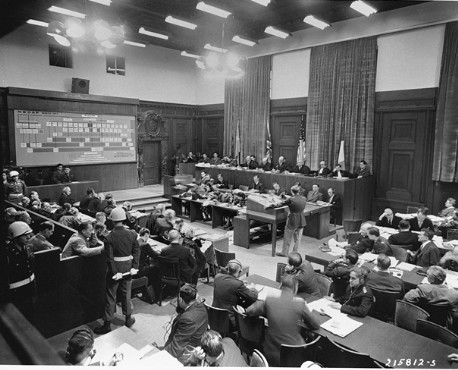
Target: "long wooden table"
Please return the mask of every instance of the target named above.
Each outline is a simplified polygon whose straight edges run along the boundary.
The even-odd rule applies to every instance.
[[[71,183],[66,183],[45,185],[35,186],[30,186],[27,188],[29,192],[34,191],[38,192],[41,200],[48,199],[57,202],[62,192],[62,189],[67,186],[71,188],[71,196],[76,202],[83,198],[87,193],[87,188],[93,188],[96,192],[101,189],[98,189],[99,185],[99,181],[76,181]]]
[[[221,173],[226,181],[235,188],[241,185],[250,185],[253,181],[253,176],[258,175],[261,182],[268,189],[273,189],[272,182],[278,182],[280,186],[288,191],[295,182],[300,182],[303,188],[308,191],[312,189],[312,184],[318,184],[326,200],[327,198],[327,189],[333,187],[337,193],[341,195],[342,199],[342,219],[357,219],[368,220],[371,216],[371,204],[375,188],[373,176],[359,179],[340,179],[313,177],[296,174],[277,174],[260,170],[254,170],[238,169],[234,167],[220,167],[216,166],[202,167],[196,165],[195,179],[199,179],[202,171],[209,173],[211,177],[216,179],[217,174]]]
[[[409,367],[416,368],[458,368],[458,363],[447,361],[447,355],[458,352],[456,348],[441,343],[376,319],[369,316],[362,318],[352,316],[351,318],[364,324],[344,338],[335,335],[321,328],[315,331],[319,335],[328,337],[334,341],[355,351],[368,354],[371,358],[389,366],[403,368]],[[251,275],[244,280],[257,284],[269,286],[273,288],[278,288],[279,284],[269,279],[256,275]],[[329,320],[329,316],[324,316],[314,312],[321,324]],[[409,359],[409,365],[405,363]]]

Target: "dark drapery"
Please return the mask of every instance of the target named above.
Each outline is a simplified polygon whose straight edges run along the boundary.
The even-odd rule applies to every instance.
[[[457,168],[458,164],[458,21],[446,24],[442,60],[438,101],[437,106],[433,169],[432,179],[436,181],[451,182],[458,182],[458,172]]]
[[[318,168],[319,161],[325,159],[331,167],[337,163],[341,140],[345,142],[345,169],[352,171],[361,159],[365,159],[371,166],[373,155],[373,140],[376,66],[377,60],[377,44],[376,37],[372,37],[315,47],[311,51],[309,92],[307,104],[306,141],[307,162],[313,168]]]
[[[267,125],[269,124],[270,102],[270,88],[271,56],[264,56],[250,59],[245,63],[245,73],[241,78],[235,79],[227,79],[225,83],[224,122],[224,154],[236,156],[237,126],[239,124],[241,158],[243,159],[246,155],[255,154],[258,160],[265,155],[266,149]]]

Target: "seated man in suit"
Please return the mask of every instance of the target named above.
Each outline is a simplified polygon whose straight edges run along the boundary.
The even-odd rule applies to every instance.
[[[437,215],[440,217],[445,217],[443,218],[449,217],[453,217],[455,214],[455,210],[456,200],[453,198],[448,198],[445,203],[445,208]]]
[[[55,184],[61,183],[65,182],[63,180],[64,172],[63,165],[64,164],[60,163],[56,165],[56,170],[52,175],[52,183]]]
[[[359,167],[356,172],[355,175],[357,178],[361,178],[371,176],[371,172],[365,160],[361,160],[359,166]]]
[[[392,228],[398,228],[399,224],[399,223],[402,219],[399,217],[394,215],[392,209],[388,208],[386,208],[382,214],[379,217],[376,223],[376,226]]]
[[[180,234],[178,230],[172,229],[174,230],[169,231],[168,236],[170,243],[167,247],[164,247],[161,251],[161,256],[169,258],[179,258],[180,276],[182,281],[189,283],[191,283],[193,275],[197,267],[197,263],[195,258],[191,254],[190,250],[182,245],[183,239]]]
[[[368,231],[372,226],[372,224],[366,222],[361,225],[359,232],[361,236],[361,237],[355,245],[350,246],[350,248],[354,250],[359,254],[360,254],[371,251],[372,250],[374,245],[374,241],[368,238]]]
[[[278,182],[273,182],[273,189],[271,190],[269,190],[269,194],[270,194],[282,197],[285,196],[286,192],[287,191],[279,186]]]
[[[291,172],[295,173],[299,173],[304,175],[308,175],[310,171],[310,169],[306,164],[305,166],[305,162],[301,162],[303,163],[297,163],[295,167],[293,168]]]
[[[256,169],[258,166],[257,162],[252,160],[252,159],[251,155],[247,155],[246,158],[245,163],[241,164],[241,167],[246,167],[248,169]]]
[[[226,189],[230,186],[228,186],[228,181],[224,180],[222,173],[217,175],[217,180],[213,183],[213,187],[216,188],[221,188]]]
[[[284,275],[290,275],[294,276],[298,283],[298,289],[297,294],[302,296],[304,299],[306,298],[300,294],[305,294],[305,296],[313,295],[319,297],[320,295],[318,284],[314,270],[310,262],[302,259],[301,255],[297,252],[293,252],[288,255],[288,264],[289,265],[285,266]]]
[[[198,158],[198,163],[210,163],[210,158],[206,155],[208,154],[203,153],[199,159]]]
[[[414,233],[410,231],[410,223],[406,220],[400,220],[398,228],[399,227],[400,233],[390,235],[388,241],[391,245],[410,246],[412,247],[404,249],[409,249],[415,252],[420,247],[420,243],[418,241],[418,234]]]
[[[76,202],[75,201],[74,199],[70,197],[71,193],[71,191],[70,187],[67,186],[63,188],[62,193],[58,201],[58,203],[61,207],[66,203],[68,203],[72,205]]]
[[[313,202],[322,201],[323,199],[323,195],[320,191],[319,185],[317,184],[313,184],[312,186],[312,190],[308,192],[307,197],[307,201],[309,202]]]
[[[392,250],[390,245],[387,240],[383,237],[380,236],[380,234],[379,229],[375,227],[372,227],[368,229],[368,238],[374,242],[372,253],[376,254],[380,254],[380,253],[384,254],[388,256],[392,256]]]
[[[254,284],[247,285],[241,280],[239,278],[242,272],[242,264],[237,260],[230,260],[226,267],[228,273],[221,272],[216,275],[214,281],[214,293],[212,306],[218,308],[226,309],[230,311],[229,317],[231,326],[230,330],[235,332],[236,328],[235,318],[232,307],[239,305],[245,308],[249,307],[252,303],[256,302],[258,295],[258,291],[255,289]]]
[[[421,233],[418,239],[421,244],[420,248],[416,252],[408,251],[409,255],[413,257],[412,262],[413,263],[421,267],[426,268],[438,264],[440,260],[440,252],[437,246],[432,240],[434,236],[434,231],[428,229],[424,229]]]
[[[104,248],[104,244],[100,242],[98,246],[90,248],[89,241],[93,233],[93,227],[91,222],[85,221],[80,224],[77,229],[78,233],[74,234],[70,238],[67,242],[62,252],[62,259],[70,257],[75,255],[79,255],[84,257],[88,257],[96,255],[101,254]]]
[[[417,212],[416,217],[409,219],[409,222],[411,226],[411,230],[414,231],[420,231],[427,228],[434,231],[434,227],[432,222],[427,216],[430,210],[426,207],[421,207]]]
[[[372,272],[368,274],[367,280],[367,284],[370,288],[374,288],[381,291],[390,292],[403,292],[403,281],[400,279],[390,274],[389,269],[391,265],[391,260],[387,255],[383,254],[379,254],[377,258],[377,265]]]
[[[264,193],[265,189],[264,185],[261,183],[258,175],[256,175],[253,177],[253,181],[251,185],[251,189],[256,190],[260,193]]]
[[[193,154],[192,150],[191,152],[189,152],[187,156],[184,160],[184,163],[195,163],[197,159],[196,160],[196,156]]]
[[[221,158],[220,160],[219,156],[217,152],[215,152],[214,151],[213,156],[210,160],[210,164],[213,165],[217,165],[221,163]]]
[[[427,271],[427,279],[430,284],[419,284],[416,289],[413,289],[406,293],[403,300],[414,304],[421,307],[425,307],[425,305],[450,305],[450,312],[447,322],[451,324],[453,320],[458,320],[458,291],[451,289],[446,285],[445,286],[446,273],[444,269],[438,266],[430,266]]]
[[[271,171],[272,169],[272,164],[269,159],[270,158],[264,157],[262,160],[259,168],[266,172]]]
[[[276,173],[283,173],[290,170],[290,167],[286,160],[283,156],[280,156],[278,160],[278,162],[275,166],[273,170]]]
[[[445,269],[458,272],[458,247],[454,247],[453,251],[448,251],[441,259],[439,263],[439,265]]]
[[[327,162],[323,160],[321,161],[320,162],[320,167],[317,173],[317,176],[325,177],[331,174],[331,170],[327,167]]]
[[[257,159],[256,161],[256,156],[252,154],[251,156],[250,154],[251,160],[251,165],[250,169],[257,169],[259,166]]]
[[[168,238],[168,234],[174,227],[174,221],[176,214],[173,210],[168,209],[162,212],[162,217],[157,217],[153,225],[152,231],[152,235],[155,235],[157,240],[163,243],[167,244],[169,240]]]
[[[169,337],[165,343],[164,350],[168,352],[182,363],[186,363],[189,355],[184,352],[186,346],[196,347],[200,345],[202,337],[207,330],[208,324],[208,317],[206,309],[203,303],[197,299],[197,290],[195,286],[190,284],[185,284],[180,289],[177,307],[176,310],[178,314],[172,323]]]
[[[350,273],[352,268],[354,267],[358,260],[358,255],[355,251],[351,249],[347,249],[346,253],[344,258],[340,258],[333,261],[334,262],[329,263],[325,271],[325,275],[332,278],[333,282],[331,288],[331,296],[337,300],[341,297],[345,295],[349,280]]]
[[[335,222],[336,218],[340,215],[341,215],[342,209],[342,200],[340,195],[335,193],[335,189],[333,188],[329,188],[328,191],[328,198],[329,196],[328,202],[331,206],[330,212],[330,216],[331,222]]]
[[[339,164],[337,164],[331,174],[332,177],[338,177],[336,178],[343,177],[350,177],[350,173],[347,171],[343,170],[341,165]]]

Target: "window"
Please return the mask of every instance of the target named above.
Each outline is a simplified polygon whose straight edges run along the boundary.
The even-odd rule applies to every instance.
[[[72,52],[71,48],[66,47],[58,45],[53,45],[49,44],[49,65],[66,68],[73,68],[72,59]]]
[[[106,69],[107,73],[115,74],[116,75],[120,75],[124,76],[125,74],[125,58],[123,57],[115,56],[111,56],[107,55],[106,58]]]

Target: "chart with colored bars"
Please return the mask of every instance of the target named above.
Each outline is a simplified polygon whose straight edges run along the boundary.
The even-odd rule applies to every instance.
[[[72,165],[99,163],[136,162],[135,116],[124,116],[33,111],[15,110],[14,117],[16,152],[16,164],[22,166],[53,165],[60,163]]]

